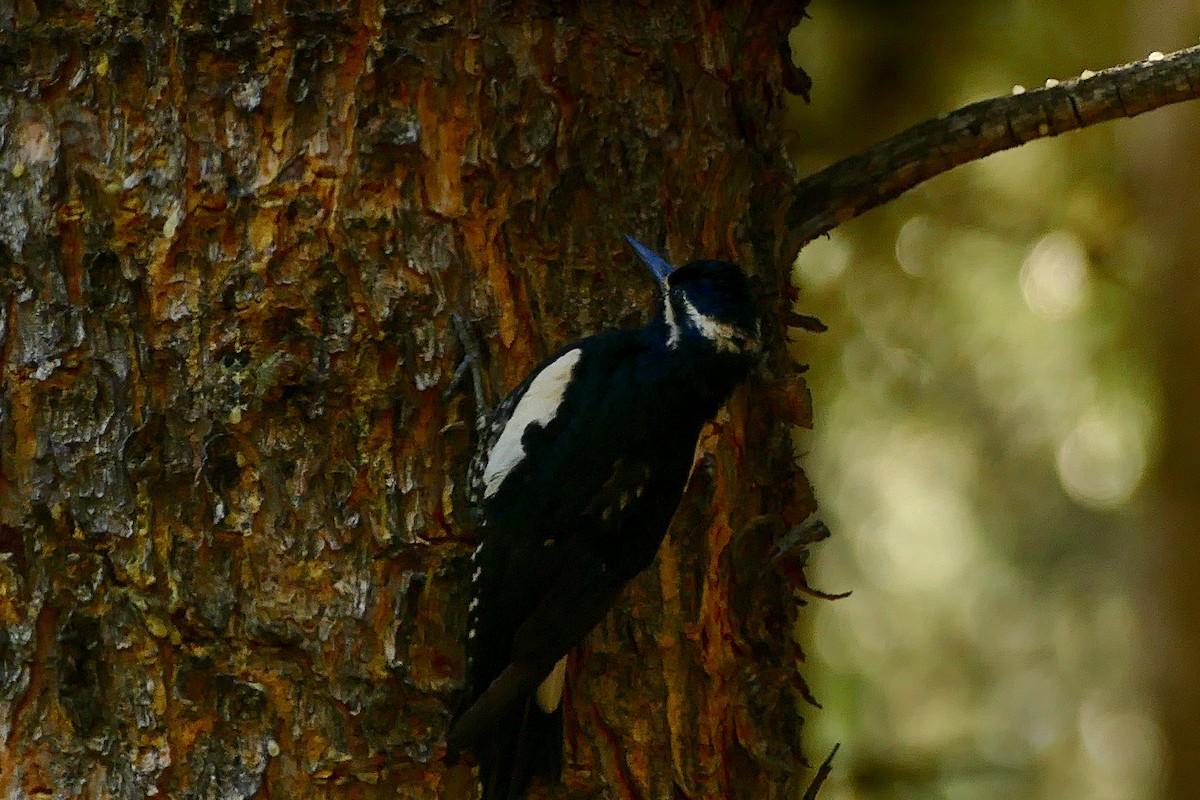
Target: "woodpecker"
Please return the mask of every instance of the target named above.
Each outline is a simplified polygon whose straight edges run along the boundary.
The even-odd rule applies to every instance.
[[[644,328],[604,332],[569,344],[544,361],[494,410],[468,474],[470,501],[479,514],[481,541],[472,557],[472,593],[468,613],[468,697],[446,737],[449,754],[469,747],[479,767],[484,800],[510,800],[523,794],[534,773],[556,779],[561,759],[561,702],[567,653],[601,622],[626,583],[652,562],[685,490],[700,430],[750,372],[761,347],[760,321],[745,273],[733,263],[701,259],[676,268],[632,237],[625,238],[659,283],[657,314]]]

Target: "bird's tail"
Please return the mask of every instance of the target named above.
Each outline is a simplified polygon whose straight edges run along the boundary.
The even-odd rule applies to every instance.
[[[483,790],[482,800],[514,800],[524,795],[533,777],[537,776],[548,781],[557,781],[560,775],[562,759],[562,717],[561,708],[546,714],[531,697],[510,717],[510,724],[499,725],[494,732],[475,744],[473,748],[479,768],[479,775]]]

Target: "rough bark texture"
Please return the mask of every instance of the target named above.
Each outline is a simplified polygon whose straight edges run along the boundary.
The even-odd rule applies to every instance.
[[[467,557],[473,542],[460,492],[475,414],[467,383],[450,386],[461,351],[450,321],[455,312],[477,320],[494,395],[511,388],[540,357],[572,337],[644,318],[652,287],[619,240],[628,231],[684,260],[701,255],[737,259],[761,279],[771,319],[782,319],[797,241],[782,224],[792,180],[776,131],[783,81],[795,79],[779,52],[804,3],[702,2],[638,4],[327,2],[109,3],[81,0],[0,8],[0,733],[0,797],[434,797],[448,790],[441,743],[461,673]],[[770,360],[704,438],[691,488],[668,548],[572,663],[568,713],[569,793],[606,785],[612,797],[795,797],[801,785],[793,586],[766,564],[773,541],[811,508],[790,447],[792,424],[807,422],[807,399],[776,326]]]

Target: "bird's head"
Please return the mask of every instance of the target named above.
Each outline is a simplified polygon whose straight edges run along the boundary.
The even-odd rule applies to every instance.
[[[721,352],[745,356],[756,355],[761,348],[761,327],[748,279],[742,269],[733,263],[714,260],[697,260],[677,268],[632,237],[627,235],[627,240],[642,261],[655,276],[661,285],[662,317],[668,329],[668,346],[676,348],[685,343],[706,343]]]

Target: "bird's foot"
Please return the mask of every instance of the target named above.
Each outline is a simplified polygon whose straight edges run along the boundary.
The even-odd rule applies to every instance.
[[[455,332],[463,348],[463,356],[443,394],[443,400],[447,402],[467,375],[470,374],[473,396],[475,404],[475,425],[477,433],[482,432],[490,415],[491,410],[484,384],[481,349],[478,337],[469,321],[458,313],[451,313],[451,319]]]

